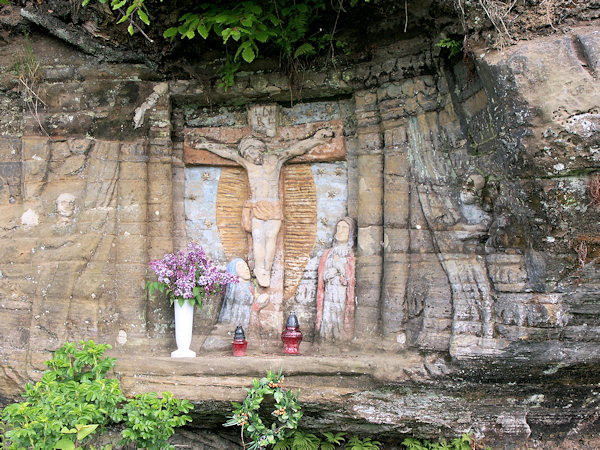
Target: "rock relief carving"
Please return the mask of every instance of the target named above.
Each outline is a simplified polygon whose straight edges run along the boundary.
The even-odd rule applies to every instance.
[[[315,325],[316,332],[323,341],[337,341],[348,340],[353,337],[355,297],[355,262],[353,249],[355,224],[352,218],[346,217],[337,223],[333,246],[324,252],[319,263],[317,296],[316,300],[317,310]]]
[[[267,294],[267,300],[258,303],[265,305],[257,311],[259,335],[266,339],[274,333],[279,334],[283,316],[283,301],[292,299],[311,259],[317,236],[318,188],[311,165],[298,163],[312,162],[327,163],[344,160],[346,152],[342,121],[310,122],[278,127],[277,105],[249,107],[247,127],[219,126],[185,129],[184,160],[187,166],[197,165],[217,167],[216,184],[209,179],[206,189],[197,179],[196,188],[204,189],[201,198],[215,190],[216,223],[220,242],[215,248],[216,253],[222,251],[227,259],[239,257],[246,260],[257,281],[256,294]],[[316,259],[313,280],[316,288]],[[340,195],[340,201],[345,204],[345,195]],[[345,213],[345,209],[334,216],[338,217]],[[308,321],[314,323],[314,314]],[[190,191],[189,197],[192,201],[194,196]],[[195,227],[202,232],[203,226]]]
[[[244,205],[242,215],[242,224],[245,230],[252,235],[252,253],[253,271],[260,286],[269,288],[271,281],[271,270],[275,256],[278,235],[281,228],[283,217],[283,211],[281,199],[279,195],[279,182],[281,170],[285,162],[294,157],[302,155],[318,145],[324,144],[333,137],[333,131],[326,129],[321,129],[308,138],[294,143],[281,151],[275,151],[264,141],[251,136],[247,136],[241,139],[236,150],[226,144],[210,141],[206,137],[195,143],[196,148],[205,149],[222,157],[235,161],[247,170],[251,197]]]
[[[495,353],[493,312],[495,296],[484,259],[470,249],[486,233],[490,220],[485,212],[477,208],[466,213],[464,206],[475,206],[481,181],[475,177],[471,179],[461,193],[461,199],[453,199],[448,193],[452,170],[448,161],[436,156],[436,149],[440,147],[437,120],[431,120],[430,129],[415,117],[408,122],[409,154],[412,165],[412,173],[418,184],[417,193],[421,207],[429,228],[433,233],[437,247],[437,253],[452,288],[454,309],[453,326],[454,331],[450,344],[451,355],[460,355],[470,352],[489,354]]]
[[[244,204],[242,216],[242,227],[250,234],[248,242],[249,265],[261,287],[270,287],[273,263],[277,249],[277,238],[287,214],[284,208],[281,192],[281,173],[286,162],[293,158],[296,162],[309,161],[326,161],[343,159],[345,155],[345,148],[341,131],[341,122],[337,121],[304,124],[277,128],[278,105],[255,105],[249,108],[248,117],[249,127],[241,128],[211,127],[194,129],[186,131],[185,156],[186,163],[225,166],[238,164],[247,170],[250,199]]]

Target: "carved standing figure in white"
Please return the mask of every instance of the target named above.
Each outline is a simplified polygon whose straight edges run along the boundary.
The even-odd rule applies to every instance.
[[[353,218],[347,217],[337,223],[333,246],[324,252],[321,257],[318,269],[317,310],[315,328],[316,332],[323,341],[344,341],[353,338],[355,297],[355,262],[353,250],[355,224]]]
[[[244,205],[242,223],[244,229],[252,234],[252,248],[253,270],[259,285],[263,287],[269,287],[272,267],[277,245],[277,237],[282,225],[283,215],[282,206],[279,191],[279,181],[281,170],[285,162],[292,158],[306,153],[316,146],[327,143],[333,136],[333,132],[328,129],[320,129],[311,137],[296,142],[283,150],[276,151],[262,140],[252,136],[246,136],[239,141],[237,149],[225,144],[214,142],[204,138],[194,146],[198,149],[205,149],[222,157],[235,161],[247,170],[251,197]]]
[[[234,258],[227,266],[227,271],[239,277],[239,282],[236,284],[228,284],[225,293],[223,302],[217,323],[228,323],[237,326],[247,327],[250,321],[251,309],[255,296],[254,287],[251,282],[251,277],[249,268],[245,261],[240,258]]]

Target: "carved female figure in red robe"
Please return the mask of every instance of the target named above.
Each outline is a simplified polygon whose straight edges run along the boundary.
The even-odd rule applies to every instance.
[[[322,341],[341,341],[350,340],[353,336],[354,326],[355,292],[355,261],[353,249],[355,224],[352,218],[346,217],[337,223],[333,246],[324,252],[320,260],[318,271],[317,310],[315,327],[316,333]]]

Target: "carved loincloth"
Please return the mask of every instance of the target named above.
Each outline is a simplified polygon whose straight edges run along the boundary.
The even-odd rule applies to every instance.
[[[252,200],[248,200],[243,204],[242,217],[242,226],[244,230],[250,233],[252,230],[252,217],[261,220],[283,220],[283,213],[281,203],[277,201],[261,201],[253,202]]]

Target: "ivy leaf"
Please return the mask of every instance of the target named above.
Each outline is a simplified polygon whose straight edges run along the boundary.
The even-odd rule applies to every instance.
[[[256,55],[254,51],[251,47],[246,47],[242,52],[242,58],[248,63],[250,63],[255,59]]]

